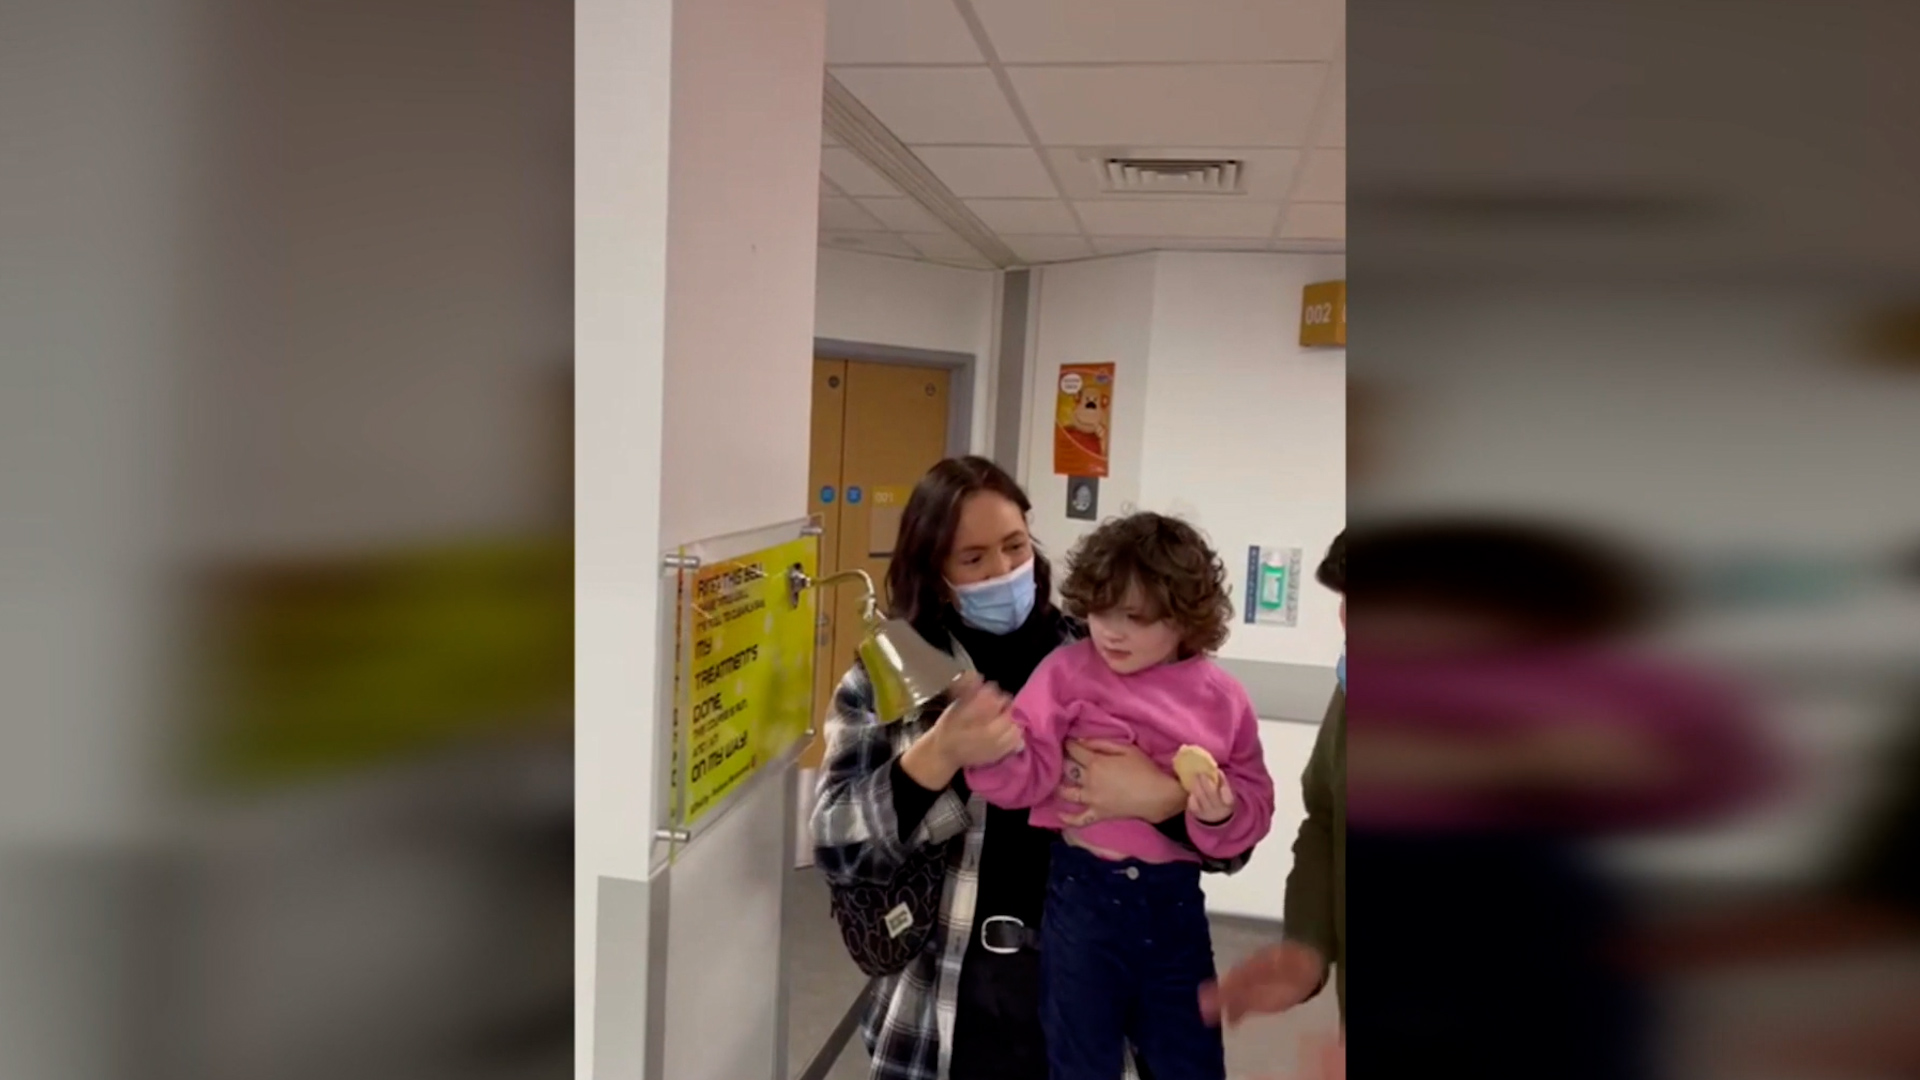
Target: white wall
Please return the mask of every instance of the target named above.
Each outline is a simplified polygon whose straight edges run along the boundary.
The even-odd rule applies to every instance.
[[[1052,419],[1057,372],[1063,363],[1116,362],[1112,474],[1101,486],[1101,517],[1118,515],[1130,507],[1178,515],[1205,530],[1225,561],[1239,597],[1249,545],[1301,546],[1308,573],[1345,522],[1345,350],[1303,349],[1296,342],[1302,286],[1344,276],[1344,257],[1223,253],[1158,253],[1044,267],[1037,270],[1036,345],[1029,386],[1026,485],[1035,502],[1034,529],[1048,549],[1062,556],[1092,525],[1065,518],[1065,479],[1052,473]],[[1331,667],[1342,645],[1335,597],[1307,581],[1301,587],[1298,628],[1235,626],[1224,656]]]
[[[666,877],[656,877],[648,856],[657,819],[658,733],[670,719],[658,708],[660,555],[674,545],[805,516],[812,336],[825,0],[689,0],[671,5],[592,0],[576,5],[576,630],[577,860],[576,1075],[694,1080],[770,1075],[784,1037],[778,1013],[785,800],[767,787],[679,856]],[[664,904],[665,940],[649,937]]]
[[[187,408],[190,543],[206,555],[273,558],[552,529],[560,396],[571,355],[569,153],[557,130],[568,124],[571,50],[567,18],[550,4],[474,5],[454,17],[430,4],[349,0],[311,9],[238,8],[209,100],[218,111],[204,151],[215,174],[254,178],[272,192],[219,199],[218,258],[205,289],[216,337],[195,363]],[[475,59],[505,52],[517,62],[490,66]]]
[[[1283,918],[1286,879],[1292,868],[1292,845],[1305,812],[1301,779],[1319,731],[1319,726],[1288,721],[1262,721],[1259,734],[1266,764],[1275,784],[1275,807],[1272,831],[1258,847],[1248,865],[1234,875],[1205,874],[1202,882],[1209,910],[1219,914],[1278,922]]]
[[[978,452],[989,446],[991,413],[989,393],[994,357],[999,274],[991,271],[968,270],[875,255],[821,248],[818,253],[814,332],[816,337],[867,344],[970,354],[975,358],[973,377],[973,419],[969,445]]]
[[[1311,571],[1346,520],[1346,350],[1298,346],[1301,291],[1306,284],[1345,277],[1345,257],[1222,253],[1162,253],[1157,258],[1144,442],[1140,457],[1141,507],[1174,514],[1205,530],[1225,561],[1242,604],[1247,549],[1254,544],[1304,548],[1297,628],[1236,625],[1221,655],[1242,659],[1332,666],[1343,644],[1335,595],[1311,582]]]
[[[164,794],[175,790],[180,748],[157,744],[175,717],[179,676],[167,667],[179,640],[168,513],[174,464],[172,393],[203,342],[182,341],[202,266],[187,238],[209,181],[197,156],[210,41],[197,4],[157,2],[108,13],[80,4],[16,4],[0,10],[0,124],[8,145],[0,175],[9,204],[0,226],[0,475],[0,582],[0,678],[7,722],[0,726],[0,957],[0,1076],[107,1076],[122,1070],[154,1007],[151,993],[128,993],[137,927],[167,925],[132,882],[175,850]],[[154,835],[168,841],[156,850],[137,846]]]
[[[619,1061],[637,1076],[645,1053],[647,935],[629,931],[618,954],[608,947],[611,925],[601,924],[601,878],[645,881],[647,838],[654,824],[655,669],[643,659],[657,655],[658,576],[667,250],[669,108],[672,86],[672,9],[666,5],[637,6],[617,0],[581,0],[575,13],[575,326],[576,364],[575,487],[576,909],[575,1071],[580,1080],[591,1080],[601,1058]],[[624,1006],[633,1018],[629,1026],[599,1032],[598,1015],[613,1005]]]
[[[1148,372],[1157,256],[1146,254],[1043,267],[1036,270],[1035,300],[1029,315],[1036,325],[1028,385],[1028,444],[1023,483],[1034,503],[1033,534],[1059,565],[1075,542],[1094,525],[1066,518],[1066,479],[1052,472],[1054,425],[1058,376],[1061,365],[1110,362],[1116,364],[1110,433],[1111,475],[1100,483],[1100,513],[1113,516],[1140,499],[1141,454],[1149,407]]]
[[[1382,427],[1381,472],[1368,494],[1387,508],[1471,506],[1573,515],[1688,551],[1725,547],[1871,552],[1910,533],[1920,515],[1920,486],[1911,481],[1913,434],[1920,419],[1920,383],[1904,372],[1862,364],[1853,336],[1879,296],[1847,288],[1524,287],[1510,284],[1497,289],[1466,286],[1382,294],[1373,325],[1380,356],[1366,367],[1390,395],[1391,426]]]

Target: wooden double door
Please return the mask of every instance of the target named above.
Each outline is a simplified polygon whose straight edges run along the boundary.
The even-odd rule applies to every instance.
[[[812,402],[810,508],[824,522],[820,574],[860,568],[872,576],[885,608],[885,580],[906,499],[916,482],[947,453],[952,372],[941,368],[824,358],[816,360]],[[853,662],[856,647],[864,633],[858,584],[837,585],[823,604],[819,640],[816,715],[824,719],[834,688]],[[824,746],[818,739],[801,760],[804,767],[817,767]]]

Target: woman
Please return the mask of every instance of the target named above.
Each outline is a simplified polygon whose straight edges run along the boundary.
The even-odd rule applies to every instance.
[[[899,975],[881,980],[862,1028],[875,1080],[1046,1080],[1047,1064],[1040,1027],[1037,943],[1054,833],[1029,826],[1026,812],[990,808],[969,793],[961,769],[999,759],[1018,736],[1005,707],[1048,653],[1083,632],[1051,602],[1050,569],[1028,532],[1029,500],[1009,475],[989,460],[971,457],[941,462],[917,486],[904,511],[887,583],[889,613],[974,670],[986,684],[967,687],[950,706],[883,727],[875,718],[871,685],[858,664],[844,677],[826,725],[828,747],[812,826],[818,867],[837,885],[887,881],[916,845],[953,841],[939,918],[925,952]],[[1076,743],[1061,794],[1087,809],[1078,822],[1122,818],[1146,819],[1186,846],[1185,789],[1129,746]],[[1215,872],[1237,869],[1242,859],[1203,864]]]

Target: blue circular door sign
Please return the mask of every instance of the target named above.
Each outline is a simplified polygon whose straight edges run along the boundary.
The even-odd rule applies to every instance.
[[[847,500],[849,504],[859,504],[862,500],[863,495],[861,487],[855,486],[847,488]]]
[[[835,487],[831,486],[825,486],[821,489],[820,496],[820,500],[825,504],[831,504],[835,501],[836,493]]]

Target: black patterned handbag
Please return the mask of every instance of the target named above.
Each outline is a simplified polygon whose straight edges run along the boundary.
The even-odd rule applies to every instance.
[[[830,907],[849,953],[862,972],[871,977],[894,976],[907,968],[926,948],[942,902],[946,872],[953,844],[965,840],[963,835],[941,843],[922,844],[913,849],[888,883],[830,887]]]

